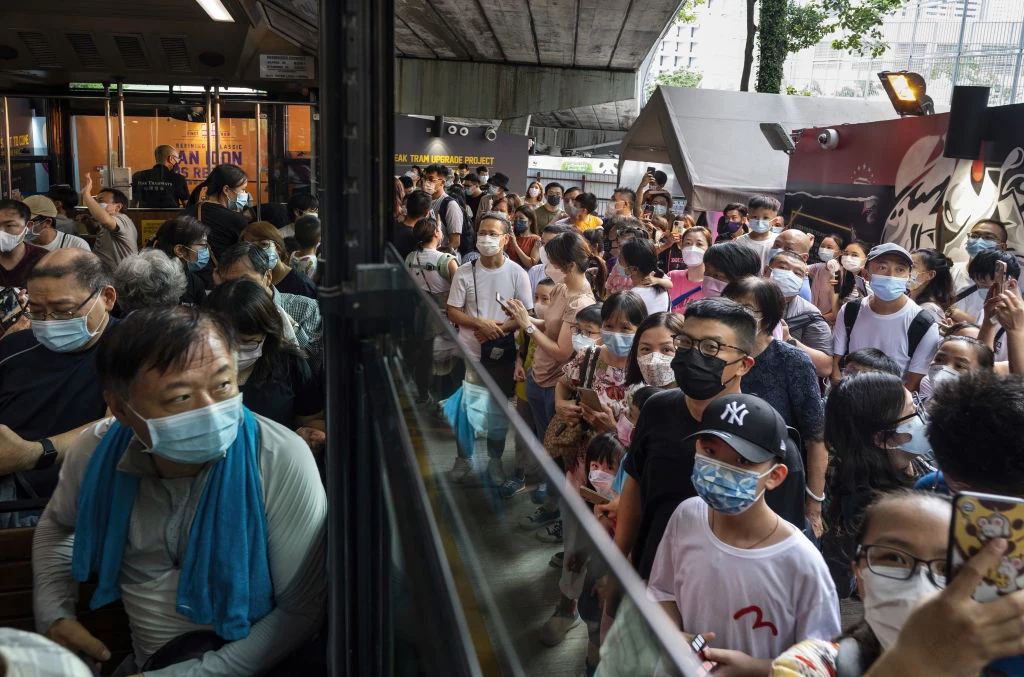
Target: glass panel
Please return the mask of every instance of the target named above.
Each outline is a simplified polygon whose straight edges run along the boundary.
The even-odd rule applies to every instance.
[[[483,673],[504,675],[581,674],[586,661],[596,662],[600,648],[600,675],[699,674],[699,664],[666,615],[645,597],[643,583],[615,547],[605,528],[577,492],[583,469],[579,464],[570,483],[521,418],[529,413],[523,402],[503,393],[477,360],[469,357],[433,299],[418,287],[390,247],[387,254],[401,302],[394,308],[390,335],[385,347],[393,382],[403,404],[405,419],[436,520],[446,543],[447,560],[457,583],[459,599]],[[524,486],[507,498],[485,477],[490,473],[514,477],[521,468]],[[550,500],[545,504],[535,492],[544,487]],[[579,620],[569,611],[578,599]],[[612,614],[601,614],[604,599]],[[559,510],[562,526],[552,517]],[[558,607],[567,613],[552,616]]]

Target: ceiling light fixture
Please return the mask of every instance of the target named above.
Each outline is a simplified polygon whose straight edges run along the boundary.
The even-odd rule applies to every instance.
[[[234,22],[234,19],[221,0],[196,0],[199,5],[208,15],[213,21],[222,22]]]

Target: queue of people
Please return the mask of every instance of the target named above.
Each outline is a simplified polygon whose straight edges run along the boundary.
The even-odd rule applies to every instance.
[[[79,584],[98,579],[90,604],[94,609],[120,598],[130,620],[133,650],[114,674],[259,674],[275,666],[287,673],[301,668],[324,626],[326,497],[322,481],[326,432],[322,362],[322,324],[313,281],[319,249],[319,220],[307,210],[294,219],[295,248],[289,249],[276,226],[253,220],[243,169],[221,164],[191,196],[193,206],[164,222],[149,242],[141,242],[124,194],[109,187],[95,192],[90,176],[83,177],[80,199],[86,210],[68,231],[59,220],[75,213],[73,190],[0,201],[0,285],[8,303],[0,341],[0,502],[48,499],[45,508],[0,513],[0,528],[35,527],[33,554],[35,622],[38,632],[90,662],[108,661],[111,652],[76,619]],[[176,208],[190,198],[173,170],[173,149],[158,147],[156,168],[135,175],[136,202]]]
[[[948,587],[945,568],[951,508],[943,493],[965,488],[1024,496],[1016,461],[1024,451],[1011,430],[1024,423],[1024,302],[1018,289],[1019,263],[1005,248],[1005,226],[982,220],[968,239],[969,264],[958,268],[938,251],[823,237],[786,226],[777,200],[765,195],[725,206],[717,232],[671,213],[672,198],[653,175],[636,190],[617,188],[599,226],[591,194],[533,181],[520,201],[503,177],[498,186],[468,182],[496,212],[477,214],[477,260],[457,266],[464,253],[444,246],[444,221],[412,190],[396,203],[396,220],[415,229],[419,249],[406,258],[418,284],[444,305],[462,343],[510,396],[516,381],[524,385],[514,405],[566,477],[561,493],[589,490],[609,499],[595,504],[593,514],[688,641],[702,635],[704,659],[729,675],[836,675],[838,666],[855,665],[853,674],[896,675],[913,659],[941,670],[946,659],[973,674],[995,660],[1024,653],[1019,631],[1024,615],[1007,597],[997,612],[981,614],[968,589],[1007,546],[996,539]],[[534,504],[518,524],[559,549],[549,563],[560,570],[558,601],[537,639],[556,646],[580,623],[588,626],[587,674],[618,674],[624,662],[614,600],[593,594],[605,573],[534,464],[518,447],[514,466],[503,460],[504,430],[492,425],[508,409],[493,403],[476,422],[486,437],[490,463],[478,470],[463,438],[450,479],[461,484],[478,477],[506,500],[529,494]],[[979,631],[1001,617],[1018,642],[981,642],[954,659],[924,655],[937,620],[912,608],[927,596],[930,607],[950,613],[961,628]],[[951,407],[985,408],[979,391],[1006,393],[982,440],[970,439],[978,424]],[[849,629],[840,626],[839,603],[852,597],[863,602],[865,616]],[[987,477],[966,453],[998,454],[999,478]],[[459,393],[434,391],[455,426]],[[511,369],[494,363],[494,346],[516,355]],[[437,203],[442,171],[426,168]]]

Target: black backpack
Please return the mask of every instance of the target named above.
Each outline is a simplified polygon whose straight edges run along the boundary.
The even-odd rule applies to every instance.
[[[935,321],[933,315],[925,309],[921,309],[912,321],[907,333],[908,337],[908,355],[911,360],[919,344],[929,329]],[[847,336],[848,345],[851,338],[854,325],[861,308],[864,297],[846,303],[843,313],[843,318]]]
[[[463,212],[464,221],[458,251],[463,257],[469,253],[476,251],[476,235],[472,220],[465,215],[465,211],[456,201],[456,206]],[[447,214],[448,206],[451,202],[455,202],[454,198],[445,195],[438,209],[438,217],[441,221],[446,237],[449,233],[449,229],[447,221]]]

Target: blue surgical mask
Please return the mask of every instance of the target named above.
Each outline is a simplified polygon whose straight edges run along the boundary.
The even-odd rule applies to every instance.
[[[803,278],[792,271],[780,269],[773,269],[770,275],[771,279],[778,285],[784,297],[789,298],[797,295],[803,284]]]
[[[982,251],[995,248],[998,244],[993,241],[980,238],[969,238],[965,241],[964,248],[972,259],[978,255]]]
[[[279,257],[275,247],[271,246],[264,249],[264,250],[268,257],[269,261],[269,268],[272,269],[276,266],[279,260]]]
[[[905,293],[907,289],[907,279],[881,275],[872,275],[870,281],[871,291],[883,301],[892,301],[897,299]]]
[[[145,420],[151,440],[149,451],[173,462],[191,465],[201,464],[223,457],[236,439],[242,418],[242,394],[208,406],[164,417]],[[139,413],[128,405],[139,418],[143,418]]]
[[[98,332],[99,328],[94,332],[90,332],[87,325],[89,313],[99,300],[99,293],[84,316],[64,320],[31,320],[31,328],[34,336],[44,347],[55,352],[62,353],[72,352],[81,348],[94,338]]]
[[[691,477],[692,484],[700,497],[715,511],[727,515],[735,515],[743,513],[759,500],[764,491],[757,493],[759,479],[769,474],[774,468],[763,474],[731,466],[698,454],[694,459],[694,465]]]
[[[635,334],[631,333],[620,333],[604,331],[602,329],[601,335],[602,341],[612,354],[618,357],[624,357],[628,355],[634,339]]]
[[[766,219],[752,219],[747,223],[751,231],[757,233],[765,233],[770,231],[770,221]]]
[[[782,252],[784,250],[781,248],[770,248],[768,255],[768,261],[770,262],[774,259],[776,255]]]
[[[667,206],[659,204],[658,205],[654,205],[652,211],[654,216],[665,216],[668,210]]]
[[[236,194],[235,199],[229,200],[228,207],[230,209],[239,211],[245,208],[249,205],[250,197],[246,191],[238,191]]]
[[[769,230],[770,230],[771,233],[776,234],[780,234],[784,231],[784,227],[782,226],[770,226]]]
[[[826,262],[835,259],[835,250],[828,248],[820,248],[818,251],[818,257],[822,262]]]
[[[900,444],[898,448],[908,453],[921,456],[932,457],[932,449],[926,435],[926,426],[920,415],[915,415],[908,420],[898,426],[895,431],[897,433],[910,435],[911,439],[907,442]]]
[[[209,264],[210,258],[210,253],[208,248],[204,248],[199,250],[191,250],[197,252],[197,261],[187,263],[189,271],[196,272],[205,268]]]

